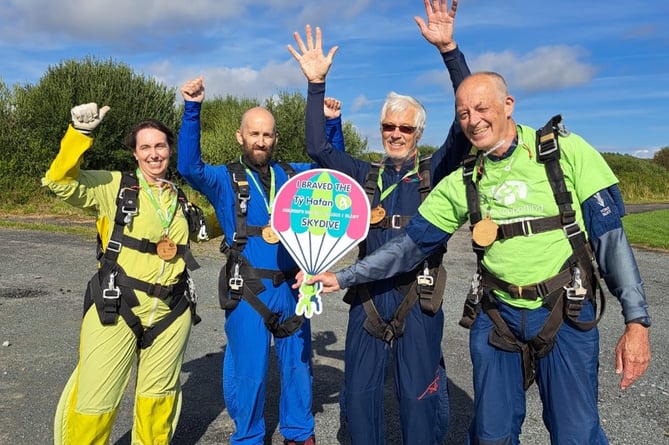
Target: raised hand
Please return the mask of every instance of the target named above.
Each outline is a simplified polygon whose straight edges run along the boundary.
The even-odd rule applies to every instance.
[[[88,103],[75,106],[71,110],[72,126],[81,133],[88,135],[100,124],[106,113],[110,110],[110,106],[104,106],[99,109],[97,103]]]
[[[182,87],[180,91],[185,101],[200,102],[204,100],[205,95],[204,80],[202,76],[197,77],[199,78],[187,81]]]
[[[324,83],[327,74],[333,61],[334,56],[339,46],[335,46],[330,49],[327,56],[323,54],[321,29],[316,26],[316,39],[314,43],[311,25],[305,25],[305,35],[306,45],[297,31],[293,33],[299,52],[290,45],[286,45],[288,50],[298,62],[308,81],[314,83]]]
[[[442,54],[443,53],[455,49],[457,45],[453,39],[455,17],[458,3],[458,0],[453,0],[449,11],[448,5],[446,0],[424,0],[424,2],[427,18],[427,25],[421,17],[416,16],[414,19],[419,27],[422,35],[428,42],[436,46]]]
[[[338,100],[332,97],[324,97],[324,114],[327,119],[333,119],[341,116],[341,101]]]

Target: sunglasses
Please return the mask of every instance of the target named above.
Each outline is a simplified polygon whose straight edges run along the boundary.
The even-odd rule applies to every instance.
[[[409,135],[414,133],[416,131],[416,127],[411,126],[407,125],[398,125],[387,123],[383,123],[382,122],[381,127],[384,132],[393,132],[396,130],[394,129],[399,129],[400,133]]]

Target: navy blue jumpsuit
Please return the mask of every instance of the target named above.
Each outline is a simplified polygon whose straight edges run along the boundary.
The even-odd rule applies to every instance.
[[[402,437],[405,444],[442,444],[446,436],[449,412],[446,374],[441,349],[444,317],[441,308],[434,314],[424,313],[418,304],[414,304],[407,317],[404,334],[389,345],[382,340],[369,334],[363,327],[367,316],[358,296],[350,307],[345,350],[345,383],[342,395],[342,409],[354,444],[381,445],[385,442],[383,424],[383,388],[392,349],[396,393],[399,400]],[[333,147],[327,140],[323,110],[325,84],[310,83],[308,87],[306,121],[307,152],[321,167],[334,169],[346,173],[363,185],[372,165],[368,162],[357,160]],[[420,181],[416,173],[402,180],[414,167],[415,159],[410,159],[397,171],[394,165],[381,169],[383,191],[397,183],[397,187],[380,202],[388,215],[412,216],[416,214],[421,201],[419,190]],[[454,124],[441,148],[432,157],[430,170],[433,186],[450,172],[457,168],[467,149],[471,146],[460,130],[458,124]],[[396,279],[387,279],[372,282],[370,289],[373,301],[382,319],[388,322],[405,296],[396,289]],[[442,54],[455,89],[470,72],[459,48]],[[370,228],[366,244],[366,253],[372,252],[388,240],[403,233],[405,229],[389,229]],[[371,207],[379,203],[378,189]],[[413,271],[408,273],[413,279],[417,272]]]

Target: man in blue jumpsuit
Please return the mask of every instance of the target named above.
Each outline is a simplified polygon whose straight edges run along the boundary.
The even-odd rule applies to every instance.
[[[219,281],[219,289],[226,312],[225,330],[227,339],[223,369],[223,387],[226,406],[236,428],[231,438],[231,444],[262,445],[266,434],[263,416],[270,345],[273,336],[281,378],[281,391],[279,413],[280,430],[287,444],[315,444],[314,421],[312,410],[311,334],[309,321],[295,315],[296,297],[287,280],[293,279],[296,266],[288,253],[267,230],[275,194],[289,178],[289,169],[299,172],[311,168],[311,164],[284,164],[273,161],[272,156],[278,139],[274,118],[268,110],[258,107],[248,110],[242,118],[237,138],[243,150],[237,166],[209,165],[201,159],[200,134],[200,111],[205,92],[202,77],[186,83],[182,88],[185,106],[178,142],[178,170],[194,189],[204,194],[213,206],[225,237],[225,246],[230,254],[226,271]],[[333,132],[333,138],[341,140],[341,126]],[[232,167],[240,171],[231,175]],[[262,316],[258,309],[266,311]],[[245,187],[246,196],[240,187]]]
[[[361,286],[345,298],[351,305],[348,322],[345,351],[345,382],[341,398],[343,415],[354,445],[384,445],[383,388],[391,351],[394,357],[394,372],[396,392],[399,402],[403,444],[443,444],[447,432],[449,416],[447,380],[441,348],[444,321],[441,306],[443,287],[436,286],[428,309],[415,300],[406,312],[399,308],[416,295],[416,276],[421,273],[425,279],[436,280],[434,270],[439,270],[445,249],[438,249],[425,264],[395,279],[377,280],[367,287]],[[350,175],[367,188],[371,185],[370,201],[372,212],[370,231],[361,253],[374,251],[386,241],[403,233],[407,220],[415,214],[426,192],[449,172],[457,168],[469,146],[458,128],[453,127],[442,147],[433,155],[428,168],[424,170],[425,162],[418,157],[417,146],[425,125],[425,110],[415,98],[391,93],[381,111],[381,133],[386,156],[380,167],[369,176],[374,166],[335,149],[327,142],[325,124],[322,110],[326,75],[331,65],[335,47],[326,57],[323,53],[320,29],[316,29],[316,45],[308,25],[305,31],[309,50],[296,32],[295,37],[300,53],[289,47],[309,81],[306,116],[307,153],[322,167],[335,169]],[[444,1],[433,6],[426,2],[427,24],[421,18],[416,18],[423,36],[438,48],[448,69],[454,88],[469,74],[469,70],[453,39],[453,27],[457,1],[453,1],[450,11]],[[445,281],[445,271],[441,270],[441,279]]]
[[[441,181],[421,206],[403,236],[395,238],[358,263],[335,274],[321,273],[309,281],[321,281],[324,293],[412,269],[432,250],[439,249],[468,218],[473,225],[472,235],[481,257],[473,293],[478,300],[467,318],[471,320],[470,343],[475,398],[474,415],[468,434],[467,444],[497,445],[518,444],[525,413],[525,389],[536,380],[543,405],[543,419],[553,444],[605,445],[609,443],[600,423],[597,406],[598,396],[599,339],[594,302],[601,276],[613,295],[620,301],[626,326],[616,348],[616,372],[622,374],[621,389],[625,389],[646,371],[650,360],[648,308],[635,258],[623,230],[621,218],[625,211],[615,177],[601,155],[581,137],[566,131],[558,115],[538,132],[513,120],[514,100],[509,94],[504,79],[494,72],[474,73],[462,82],[456,93],[456,114],[464,133],[472,144],[472,170],[466,170],[468,163]]]

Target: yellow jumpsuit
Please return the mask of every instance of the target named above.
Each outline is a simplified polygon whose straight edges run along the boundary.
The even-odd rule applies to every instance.
[[[146,349],[139,349],[134,335],[121,316],[114,325],[101,325],[96,308],[93,304],[84,315],[80,335],[79,361],[60,398],[54,421],[54,445],[107,444],[122,395],[129,382],[133,365],[137,363],[132,444],[168,444],[174,433],[181,409],[180,373],[191,325],[191,313],[188,309],[179,317]],[[61,143],[60,150],[41,183],[71,205],[92,211],[97,215],[97,226],[104,248],[111,237],[121,176],[120,172],[79,170],[82,156],[92,143],[92,139],[69,127]],[[143,253],[123,247],[118,255],[118,263],[130,277],[165,286],[175,284],[186,270],[185,260],[179,255],[166,262],[155,254]],[[159,217],[144,189],[139,192],[139,214],[134,217],[130,229],[126,226],[123,233],[137,239],[146,238],[153,242],[159,241],[163,233]],[[165,301],[135,290],[140,304],[132,309],[146,329],[168,315],[170,310]],[[187,244],[189,235],[188,222],[178,207],[169,227],[169,236],[176,244]],[[151,184],[151,192],[161,208],[166,209],[176,193],[175,186]]]

